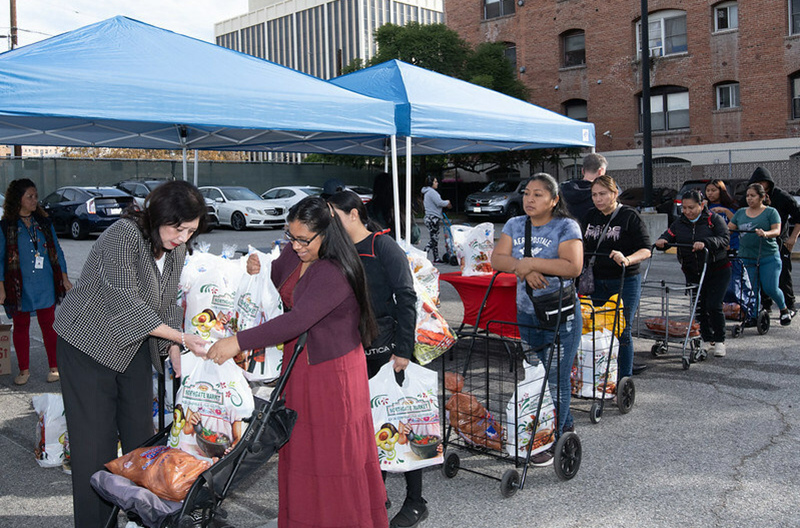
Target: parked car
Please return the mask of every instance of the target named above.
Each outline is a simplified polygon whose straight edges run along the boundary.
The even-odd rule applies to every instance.
[[[146,197],[156,188],[167,181],[166,179],[155,179],[151,180],[127,180],[116,183],[116,187],[124,191],[133,196],[134,200],[138,207],[143,208],[144,206]],[[212,231],[215,227],[219,227],[220,223],[216,210],[216,204],[211,199],[205,198],[207,211],[206,218],[207,232]]]
[[[369,203],[372,199],[372,189],[367,187],[359,186],[351,186],[349,185],[345,187],[349,190],[354,192],[358,194],[364,204]]]
[[[1,218],[4,212],[4,205],[5,197],[3,193],[0,193],[0,216]]]
[[[673,201],[673,217],[676,218],[681,214],[681,199],[684,193],[693,189],[697,189],[705,195],[705,189],[707,185],[711,180],[709,179],[698,179],[694,180],[688,180],[684,182]],[[732,180],[724,180],[726,187],[734,202],[738,204],[742,200],[745,195],[749,180],[747,179],[734,179]]]
[[[103,231],[121,217],[123,210],[135,203],[133,197],[120,189],[113,187],[77,187],[72,186],[60,188],[46,197],[41,202],[43,207],[51,218],[55,229],[57,233],[69,233],[73,239],[79,240],[87,237],[89,233]]]
[[[668,223],[671,224],[674,219],[673,212],[674,203],[677,193],[674,189],[663,187],[657,187],[653,189],[653,206],[658,213],[664,213],[668,215]],[[618,202],[640,210],[643,208],[644,200],[644,187],[633,187],[635,188],[626,189],[619,195]]]
[[[238,231],[248,227],[275,226],[282,227],[285,223],[285,211],[283,207],[272,206],[251,190],[245,187],[223,186],[204,186],[199,189],[204,197],[215,203],[220,225],[229,226]]]
[[[272,188],[261,195],[262,199],[268,202],[269,206],[276,208],[282,208],[284,212],[283,217],[285,222],[288,211],[292,206],[308,196],[319,196],[322,192],[322,188],[310,186],[285,186]]]
[[[481,191],[468,195],[465,201],[465,210],[468,218],[473,219],[493,218],[500,219],[506,219],[522,214],[522,198],[523,186],[526,180],[516,179],[508,179],[506,180],[498,180],[488,183]]]

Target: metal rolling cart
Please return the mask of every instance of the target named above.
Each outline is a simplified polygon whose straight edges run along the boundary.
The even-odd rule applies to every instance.
[[[684,370],[690,369],[690,364],[707,359],[707,351],[702,350],[699,325],[695,320],[700,291],[708,268],[708,251],[704,249],[702,255],[703,262],[698,284],[654,279],[649,276],[653,259],[648,259],[642,282],[642,294],[632,329],[632,335],[637,338],[650,339],[655,341],[651,348],[652,356],[661,357],[667,354],[671,346],[679,345],[681,349],[681,362]],[[671,244],[672,247],[692,247],[686,244]]]
[[[553,462],[555,473],[561,480],[569,480],[577,474],[581,463],[582,445],[576,433],[568,432],[558,435],[554,412],[543,412],[552,401],[545,381],[551,367],[558,368],[558,354],[553,354],[559,345],[559,337],[556,331],[554,341],[535,349],[527,346],[519,339],[507,336],[519,335],[520,325],[515,322],[488,321],[482,331],[480,313],[473,329],[460,332],[456,346],[437,360],[442,373],[442,385],[454,394],[445,397],[448,421],[443,440],[444,454],[443,475],[452,479],[461,470],[499,481],[501,494],[509,498],[524,487],[532,455],[555,444]],[[536,353],[543,350],[547,355],[547,361],[542,363],[544,375],[537,393],[522,399],[518,393],[519,382],[525,381],[525,360],[530,365],[539,363]],[[483,464],[464,465],[456,451],[462,451],[510,463],[514,466],[498,476]],[[518,431],[521,419],[528,422],[521,436]]]

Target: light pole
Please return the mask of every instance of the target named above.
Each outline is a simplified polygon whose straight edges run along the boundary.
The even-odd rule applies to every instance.
[[[643,154],[642,171],[644,191],[644,204],[645,210],[653,207],[652,156],[651,110],[650,91],[650,63],[648,0],[641,0],[641,51],[642,57],[641,61],[642,75],[642,121],[643,143]]]
[[[10,49],[14,49],[17,44],[17,25],[16,4],[16,0],[10,0]],[[22,158],[22,145],[13,145],[13,158]]]

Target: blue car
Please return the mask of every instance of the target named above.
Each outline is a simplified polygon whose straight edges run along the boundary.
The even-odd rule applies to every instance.
[[[133,197],[119,189],[111,187],[71,187],[61,187],[42,200],[42,206],[51,218],[55,229],[57,233],[69,233],[72,238],[78,240],[85,239],[90,233],[103,231],[121,217],[122,211],[134,203]]]

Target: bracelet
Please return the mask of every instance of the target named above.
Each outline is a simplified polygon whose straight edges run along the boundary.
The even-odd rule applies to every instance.
[[[185,341],[184,333],[182,331],[181,333],[181,339],[182,349],[182,353],[187,353],[190,351],[187,347]]]

